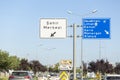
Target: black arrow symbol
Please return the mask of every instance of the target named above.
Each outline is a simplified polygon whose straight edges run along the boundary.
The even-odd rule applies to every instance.
[[[53,36],[57,33],[55,32],[50,34],[52,35],[49,37],[55,37]]]

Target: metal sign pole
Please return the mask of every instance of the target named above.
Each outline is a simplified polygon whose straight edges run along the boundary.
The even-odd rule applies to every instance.
[[[76,24],[73,24],[73,76],[74,74],[73,79],[74,80],[76,80]]]
[[[83,45],[82,32],[82,27],[81,30],[81,80],[83,80],[83,71],[84,73],[83,68]]]

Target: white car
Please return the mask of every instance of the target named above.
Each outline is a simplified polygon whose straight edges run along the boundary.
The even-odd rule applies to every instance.
[[[38,80],[48,80],[47,76],[43,74],[38,76]]]
[[[50,78],[48,79],[53,80],[60,80],[59,76],[57,75],[59,74],[54,73],[52,74],[50,74]]]
[[[120,80],[120,75],[118,74],[105,74],[107,75],[103,76],[103,80]]]
[[[33,80],[33,78],[29,71],[13,71],[11,75],[9,76],[9,80]]]

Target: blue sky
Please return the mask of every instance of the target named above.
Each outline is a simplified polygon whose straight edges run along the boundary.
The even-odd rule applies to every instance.
[[[120,27],[119,21],[120,17],[119,15],[120,13],[119,6],[120,0],[92,0],[73,0],[75,1],[69,0],[19,0],[1,0],[0,3],[0,49],[8,51],[11,55],[17,55],[18,57],[25,58],[29,58],[27,59],[32,60],[36,59],[38,60],[43,64],[54,64],[58,62],[63,59],[71,59],[72,61],[73,53],[73,45],[72,38],[60,39],[40,39],[39,36],[39,30],[40,18],[66,18],[67,20],[67,26],[68,26],[74,23],[81,25],[82,18],[111,18],[111,39],[100,39],[102,40],[91,39],[83,40],[83,58],[84,62],[89,62],[93,60],[99,59],[99,52],[101,49],[101,58],[106,59],[112,63],[119,62],[120,62],[119,55],[120,57],[120,42],[119,44],[120,37],[119,33]],[[80,50],[81,45],[79,37],[77,40],[76,59],[77,65],[80,65]],[[75,13],[82,15],[88,13],[96,8],[98,11],[97,13],[84,16],[69,15],[69,14],[65,11],[70,10]],[[67,34],[68,36],[72,34],[72,30],[71,28],[67,28]],[[77,30],[77,34],[81,36],[80,32],[81,30],[79,27]],[[101,44],[101,48],[99,48],[100,46]]]

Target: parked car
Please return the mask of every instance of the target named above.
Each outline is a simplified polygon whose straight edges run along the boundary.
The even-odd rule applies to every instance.
[[[81,80],[81,77],[79,73],[76,73],[76,78],[77,80]],[[70,80],[73,80],[73,74],[70,75]]]
[[[56,73],[50,73],[50,77],[49,80],[60,80],[59,75]]]
[[[9,76],[9,80],[33,80],[33,78],[29,71],[13,71],[11,75]]]
[[[120,75],[118,74],[108,74],[104,75],[102,80],[120,80]]]
[[[39,74],[38,76],[38,80],[48,80],[47,75],[45,74]]]

